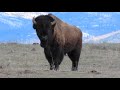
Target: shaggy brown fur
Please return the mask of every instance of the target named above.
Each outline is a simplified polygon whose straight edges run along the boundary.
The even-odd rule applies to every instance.
[[[61,20],[55,16],[51,14],[43,16],[38,16],[35,20],[36,24],[33,23],[33,27],[37,27],[35,28],[37,33],[37,34],[41,41],[42,41],[42,38],[41,39],[42,34],[40,35],[41,32],[43,32],[43,30],[49,34],[44,35],[49,38],[43,41],[46,43],[42,44],[42,46],[44,49],[45,55],[47,59],[50,64],[50,70],[54,69],[57,70],[59,69],[59,66],[62,61],[65,54],[69,54],[68,55],[72,62],[72,70],[74,71],[78,70],[78,66],[79,58],[81,53],[82,43],[82,34],[81,30],[74,26],[70,25],[69,25]],[[39,27],[43,25],[42,24],[45,25],[49,24],[50,26],[48,30],[46,29],[49,27]],[[54,22],[55,21],[54,25],[51,25],[51,23],[52,22]],[[44,42],[40,42],[42,43]]]

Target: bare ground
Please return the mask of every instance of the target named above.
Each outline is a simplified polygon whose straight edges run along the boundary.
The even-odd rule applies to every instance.
[[[60,70],[58,71],[50,71],[49,69],[49,65],[44,55],[43,50],[38,44],[32,45],[28,45],[13,43],[10,43],[6,44],[0,44],[0,78],[120,78],[120,44],[106,44],[108,43],[100,44],[83,44],[83,46],[79,63],[79,70],[77,71],[71,71],[71,66],[72,64],[70,59],[66,56],[65,56],[63,61],[60,66]]]

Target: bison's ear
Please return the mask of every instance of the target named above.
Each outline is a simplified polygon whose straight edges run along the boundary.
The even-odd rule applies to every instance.
[[[53,15],[51,14],[49,14],[48,17],[50,21],[52,26],[55,26],[56,22],[54,18],[49,15]]]

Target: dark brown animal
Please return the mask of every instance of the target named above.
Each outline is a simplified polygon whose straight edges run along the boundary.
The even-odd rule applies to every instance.
[[[57,70],[59,69],[59,65],[60,65],[63,59],[64,55],[68,54],[68,55],[72,62],[72,71],[74,71],[78,70],[78,64],[81,52],[82,44],[82,32],[77,27],[73,26],[70,25],[64,22],[52,14],[47,14],[49,15],[41,15],[35,18],[34,16],[33,21],[33,28],[36,29],[37,36],[38,36],[41,42],[40,46],[44,48],[44,52],[47,59],[50,65],[50,70],[54,70],[53,69]]]

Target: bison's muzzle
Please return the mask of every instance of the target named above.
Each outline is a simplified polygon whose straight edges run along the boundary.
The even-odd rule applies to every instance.
[[[39,39],[41,40],[41,45],[40,43],[41,47],[45,48],[47,44],[48,36],[43,36]]]

